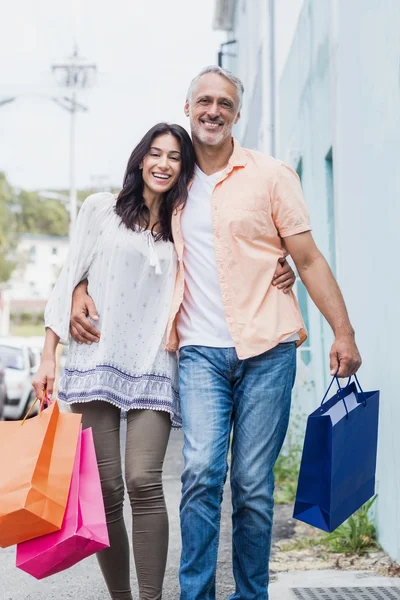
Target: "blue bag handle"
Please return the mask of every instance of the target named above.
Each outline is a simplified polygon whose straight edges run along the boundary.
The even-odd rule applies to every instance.
[[[356,374],[353,375],[348,378],[348,380],[346,386],[350,385],[352,377],[354,377],[354,378],[359,389],[363,399],[363,404],[365,408],[367,404],[366,396],[359,382],[358,378]]]
[[[321,402],[321,407],[329,393],[334,381],[336,381],[338,388],[338,394],[344,405],[346,412],[346,418],[348,418],[349,414],[344,396],[342,395],[343,389],[340,384],[339,379],[336,373],[333,377],[331,382]],[[367,404],[366,397],[362,389],[356,374],[353,375],[349,377],[346,386],[346,388],[350,385],[352,377],[354,377],[363,398],[363,404],[365,408]]]
[[[335,379],[338,387],[338,391],[337,393],[344,405],[346,412],[346,418],[350,417],[348,411],[344,396],[342,394],[343,389],[342,388],[340,384],[339,379],[336,373],[333,377],[331,382],[321,402],[321,407],[324,402],[332,386]]]

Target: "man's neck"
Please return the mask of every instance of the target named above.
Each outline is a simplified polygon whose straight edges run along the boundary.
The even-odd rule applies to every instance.
[[[226,167],[233,152],[233,138],[229,138],[223,141],[220,145],[214,146],[203,144],[194,138],[193,142],[196,156],[196,161],[199,168],[207,175],[211,175],[222,170]]]

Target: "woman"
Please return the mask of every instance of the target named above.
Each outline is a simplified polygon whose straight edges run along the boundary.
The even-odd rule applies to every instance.
[[[99,467],[111,546],[97,555],[111,597],[115,600],[132,600],[129,567],[129,542],[123,518],[124,485],[121,466],[119,432],[121,411],[127,412],[126,482],[132,508],[133,528],[133,548],[141,600],[161,599],[168,544],[168,521],[161,479],[163,463],[171,426],[179,426],[181,421],[178,401],[176,356],[164,350],[163,341],[176,276],[176,262],[170,226],[173,209],[186,201],[188,184],[193,175],[195,159],[190,137],[181,126],[159,123],[148,132],[131,154],[127,167],[122,190],[116,200],[111,193],[99,193],[88,197],[80,210],[67,261],[55,286],[45,311],[46,336],[41,364],[33,384],[38,398],[45,387],[52,392],[55,370],[55,353],[58,342],[70,343],[65,372],[60,384],[59,397],[71,405],[72,411],[82,413],[84,427],[92,427]],[[88,345],[69,340],[70,301],[75,286],[84,278],[101,316],[96,324],[101,332],[99,344]]]

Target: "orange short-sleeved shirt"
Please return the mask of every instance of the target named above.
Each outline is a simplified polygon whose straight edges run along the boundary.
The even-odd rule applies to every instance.
[[[258,355],[272,348],[292,334],[299,332],[300,344],[307,336],[296,298],[293,293],[286,294],[271,284],[279,258],[287,255],[283,238],[311,230],[309,215],[304,200],[299,178],[293,170],[283,163],[265,154],[242,148],[235,139],[233,153],[221,179],[215,187],[212,197],[212,214],[217,265],[226,320],[239,358],[243,359]],[[173,214],[172,228],[179,264],[173,301],[166,336],[168,350],[173,351],[178,349],[179,342],[176,327],[177,315],[183,299],[185,280],[183,258],[184,244],[180,228],[181,209]]]

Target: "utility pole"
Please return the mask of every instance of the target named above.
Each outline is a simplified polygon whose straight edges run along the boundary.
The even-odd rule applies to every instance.
[[[69,165],[69,201],[70,223],[70,236],[74,229],[77,212],[77,195],[75,177],[75,145],[76,123],[76,114],[78,110],[86,112],[89,108],[77,101],[78,91],[88,88],[92,83],[97,72],[97,68],[95,64],[89,64],[79,53],[76,45],[73,54],[66,62],[52,65],[52,71],[60,85],[70,90],[71,94],[68,96],[52,99],[59,105],[70,113]]]

